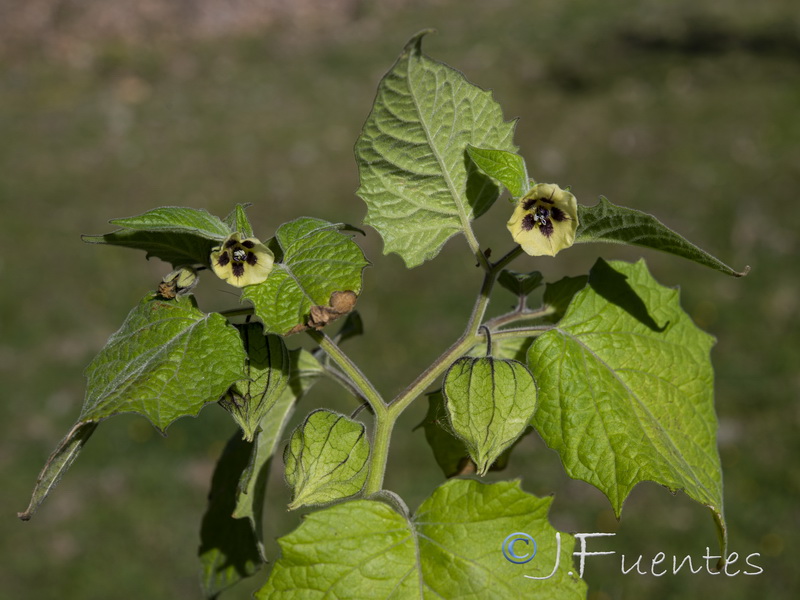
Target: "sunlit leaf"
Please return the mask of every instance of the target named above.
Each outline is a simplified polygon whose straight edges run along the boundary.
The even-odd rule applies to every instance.
[[[87,368],[88,388],[79,421],[98,421],[118,413],[133,412],[146,416],[161,432],[177,418],[197,414],[206,403],[217,401],[233,383],[243,377],[242,368],[245,358],[242,342],[236,329],[217,313],[206,314],[198,310],[193,296],[186,295],[167,302],[149,294],[142,300]]]
[[[328,410],[316,410],[308,415],[304,423],[294,431],[284,454],[285,477],[293,492],[293,499],[288,508],[294,509],[304,505],[325,503],[351,496],[359,492],[365,483],[368,470],[369,446],[363,424]]]
[[[244,287],[242,297],[254,305],[256,316],[262,321],[267,332],[285,334],[307,322],[313,306],[328,306],[334,292],[352,291],[358,296],[362,286],[362,271],[368,264],[361,250],[351,237],[338,231],[344,226],[317,219],[304,217],[282,225],[276,233],[275,246],[276,262],[267,280],[260,284]]]
[[[528,352],[529,365],[539,385],[539,406],[532,422],[547,444],[559,453],[569,476],[592,483],[606,494],[618,516],[626,497],[639,481],[652,480],[674,490],[683,489],[689,497],[711,508],[720,526],[720,537],[724,538],[721,469],[716,440],[717,423],[713,405],[713,372],[709,355],[714,339],[696,327],[679,305],[678,291],[659,285],[648,272],[643,260],[635,264],[619,262],[607,263],[600,258],[590,273],[588,285],[577,293],[556,328],[538,337]]]
[[[469,232],[471,220],[483,214],[499,196],[500,188],[479,170],[466,153],[469,144],[514,152],[513,137],[514,122],[504,121],[500,107],[492,98],[491,93],[469,83],[461,73],[424,55],[421,49],[424,31],[410,40],[395,64],[382,80],[371,112],[355,147],[361,183],[358,193],[368,206],[365,222],[375,228],[384,240],[384,252],[397,252],[411,268],[437,255],[445,242],[455,234]]]
[[[258,600],[276,600],[302,598],[334,598],[358,600],[445,598],[449,600],[541,598],[547,600],[576,600],[585,598],[587,585],[573,574],[576,570],[572,563],[573,537],[555,531],[546,520],[552,498],[540,499],[521,490],[518,482],[504,482],[488,485],[472,480],[455,479],[443,484],[423,503],[412,517],[398,512],[386,503],[373,500],[354,500],[309,514],[295,531],[279,540],[282,556],[275,565],[265,586],[255,594]],[[509,535],[523,531],[535,541],[537,549],[529,563],[515,564],[505,558],[503,548]],[[536,581],[525,576],[543,578]]]
[[[591,207],[579,206],[579,225],[575,242],[605,242],[631,244],[658,250],[679,256],[729,275],[739,277],[747,274],[749,267],[742,272],[738,272],[667,227],[652,215],[636,210],[615,205],[602,196],[598,204]]]
[[[231,234],[231,230],[223,221],[204,210],[182,207],[160,207],[134,217],[115,219],[110,222],[123,228],[107,234],[98,236],[83,235],[82,239],[86,242],[122,246],[147,251],[147,257],[155,256],[176,266],[201,264],[207,266],[211,249]]]
[[[487,175],[498,181],[507,188],[514,199],[524,196],[530,188],[530,183],[524,159],[514,152],[471,146],[467,148],[470,157],[481,170]]]

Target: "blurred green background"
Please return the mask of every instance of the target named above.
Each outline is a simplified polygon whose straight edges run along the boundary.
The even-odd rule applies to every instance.
[[[416,30],[435,27],[424,48],[494,93],[508,118],[520,117],[516,138],[533,177],[570,186],[583,204],[593,204],[597,196],[648,211],[738,269],[751,265],[751,275],[738,281],[669,256],[611,246],[580,247],[550,259],[525,259],[517,270],[541,269],[549,279],[586,273],[598,254],[607,259],[645,259],[660,283],[681,287],[682,304],[698,324],[715,335],[716,399],[731,549],[744,556],[758,551],[762,576],[621,575],[618,556],[589,559],[586,576],[593,600],[656,598],[794,599],[800,591],[800,570],[793,564],[800,520],[800,437],[797,236],[800,181],[800,17],[795,0],[706,2],[509,0],[233,2],[62,2],[9,3],[0,22],[0,281],[0,469],[0,597],[29,599],[198,598],[198,533],[213,465],[234,426],[217,405],[173,425],[164,439],[142,418],[126,415],[104,422],[54,493],[29,524],[17,521],[44,460],[77,418],[83,396],[83,369],[132,307],[170,268],[130,250],[83,245],[78,234],[109,232],[108,220],[164,205],[191,205],[224,216],[235,203],[248,202],[256,233],[266,239],[283,221],[305,215],[358,224],[364,217],[352,147],[370,108],[378,81]],[[458,336],[481,281],[462,238],[453,239],[437,260],[409,272],[395,255],[384,258],[378,236],[371,230],[359,241],[371,262],[359,306],[368,334],[346,348],[388,396],[395,394]],[[617,524],[605,498],[591,486],[565,478],[556,455],[533,435],[519,445],[507,472],[490,477],[522,477],[524,490],[540,495],[555,494],[551,519],[563,531],[616,531],[615,540],[589,545],[648,560],[658,552],[698,558],[716,541],[709,511],[652,483],[635,488]],[[416,425],[426,409],[415,405],[397,428],[386,483],[414,508],[443,480]],[[278,552],[274,538],[294,528],[299,516],[286,513],[286,489],[279,472],[270,481],[267,532],[272,557]],[[504,224],[510,210],[502,201],[477,224],[480,240],[500,253],[510,246]],[[350,411],[354,406],[333,384],[323,383],[299,407],[297,418],[323,404]],[[234,307],[238,299],[207,276],[197,291],[203,309]],[[239,583],[226,597],[246,599],[264,578]],[[514,300],[500,289],[491,310],[504,312]],[[533,597],[520,579],[520,597]]]

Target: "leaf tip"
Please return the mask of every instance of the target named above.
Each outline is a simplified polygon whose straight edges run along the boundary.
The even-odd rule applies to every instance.
[[[421,42],[424,37],[429,34],[433,34],[438,31],[434,28],[427,28],[422,30],[421,30],[412,36],[406,44],[404,48],[404,54],[409,54],[416,53],[421,54]]]
[[[736,271],[732,272],[732,275],[737,278],[739,278],[744,277],[748,275],[751,269],[750,265],[746,265],[744,269],[740,272],[736,272]]]

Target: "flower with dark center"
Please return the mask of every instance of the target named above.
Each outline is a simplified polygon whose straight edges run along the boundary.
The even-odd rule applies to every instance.
[[[524,197],[520,199],[507,226],[515,242],[521,245],[525,252],[533,256],[547,255],[554,256],[558,251],[573,245],[578,224],[577,209],[577,201],[574,195],[554,184],[536,184]]]
[[[255,237],[242,240],[239,233],[233,233],[219,246],[212,250],[210,259],[212,269],[217,276],[234,286],[239,287],[260,283],[266,280],[273,267],[274,259],[273,253]]]

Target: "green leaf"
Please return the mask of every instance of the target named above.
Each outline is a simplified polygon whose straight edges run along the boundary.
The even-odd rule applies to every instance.
[[[262,522],[267,480],[273,457],[295,404],[312,386],[323,372],[322,367],[309,351],[296,349],[289,352],[291,368],[289,382],[278,399],[264,416],[254,442],[254,451],[247,467],[241,474],[234,517],[249,519],[258,541],[260,553],[264,554]]]
[[[451,480],[440,487],[421,505],[413,517],[401,514],[383,502],[372,500],[355,500],[311,513],[295,531],[279,540],[282,556],[275,565],[265,586],[255,594],[258,600],[275,600],[301,598],[392,599],[446,598],[450,600],[489,598],[500,600],[534,597],[550,600],[578,600],[586,597],[586,584],[573,575],[572,555],[574,540],[571,536],[557,532],[546,521],[552,498],[540,499],[521,490],[517,481],[487,485],[473,480]],[[503,546],[508,536],[521,531],[534,538],[538,550],[530,562],[515,565],[504,557]],[[552,577],[534,581],[524,576],[546,577],[552,573]]]
[[[82,236],[83,240],[89,243],[109,244],[143,250],[147,252],[147,258],[154,256],[176,266],[201,264],[208,265],[211,249],[228,236],[231,232],[227,225],[218,218],[204,210],[182,207],[161,207],[134,217],[115,219],[109,222],[124,228],[110,233],[98,236]]]
[[[472,459],[476,463],[478,475],[484,475],[497,458],[521,435],[533,416],[536,406],[536,386],[532,376],[525,365],[516,361],[484,357],[480,358],[462,357],[451,366],[445,375],[443,389],[445,404],[453,432],[463,440]]]
[[[513,198],[519,198],[525,195],[531,187],[524,159],[517,153],[508,151],[477,147],[471,145],[466,147],[470,157],[481,170],[482,172],[503,184],[509,191]]]
[[[88,387],[80,422],[97,421],[118,413],[135,412],[148,418],[162,432],[177,418],[197,414],[206,403],[218,400],[234,382],[243,378],[244,350],[237,330],[218,313],[206,314],[198,310],[193,295],[180,296],[167,302],[150,294],[142,300],[87,368]]]
[[[249,238],[254,237],[253,230],[245,211],[249,204],[237,204],[233,211],[223,219],[225,224],[231,232],[239,232],[242,238]]]
[[[77,423],[59,444],[46,462],[37,479],[29,505],[25,511],[18,514],[18,518],[24,521],[30,520],[38,508],[50,492],[54,488],[77,457],[86,442],[97,427],[97,423],[91,422],[87,423]]]
[[[334,412],[320,409],[309,414],[304,423],[294,431],[284,454],[286,480],[293,490],[293,501],[288,507],[292,510],[305,505],[326,503],[351,496],[359,492],[365,483],[368,470],[369,444],[366,438],[364,425]]]
[[[201,584],[206,598],[216,598],[221,592],[244,578],[251,576],[260,568],[264,561],[251,524],[248,520],[234,518],[233,513],[236,502],[240,475],[251,459],[254,449],[254,443],[243,440],[238,430],[227,443],[214,471],[207,510],[203,517],[201,529],[201,542],[198,552],[201,564]]]
[[[614,205],[604,197],[600,197],[600,202],[593,207],[579,206],[579,224],[575,242],[604,242],[630,244],[655,249],[682,257],[729,275],[740,277],[747,274],[749,266],[743,272],[738,272],[708,253],[693,244],[667,227],[651,215],[632,209]]]
[[[528,296],[530,293],[541,285],[543,278],[542,274],[538,271],[534,271],[527,273],[520,273],[503,269],[500,274],[497,281],[501,286],[517,296]]]
[[[202,565],[202,584],[207,597],[212,597],[241,579],[252,575],[261,564],[267,561],[263,540],[263,511],[266,494],[266,486],[274,453],[297,400],[310,388],[322,372],[321,364],[307,351],[298,349],[290,352],[291,374],[289,384],[264,416],[252,443],[243,440],[239,431],[232,437],[217,465],[212,482],[209,506],[203,520],[200,554]]]
[[[264,335],[262,326],[258,323],[249,323],[237,326],[241,334],[247,354],[243,366],[245,379],[234,384],[219,402],[228,411],[243,430],[245,440],[252,441],[263,417],[280,397],[288,382],[290,363],[288,351],[282,337],[274,335]]]
[[[351,237],[337,231],[344,226],[317,219],[303,217],[281,226],[276,233],[275,246],[277,262],[267,280],[260,284],[248,286],[243,289],[242,298],[250,301],[254,306],[256,316],[262,321],[267,332],[286,334],[296,327],[305,324],[312,306],[327,306],[333,293],[337,291],[351,291],[359,295],[362,285],[362,271],[368,264],[361,250]]]
[[[397,252],[410,268],[436,256],[449,238],[458,233],[472,237],[471,220],[483,214],[499,196],[500,189],[474,165],[466,153],[469,144],[514,152],[513,137],[514,123],[504,121],[500,107],[492,98],[491,93],[469,83],[461,73],[424,55],[421,50],[422,32],[410,40],[395,64],[382,80],[373,107],[355,147],[360,176],[359,195],[369,207],[366,223],[377,229],[385,242],[384,253]]]
[[[608,497],[618,517],[624,501],[636,483],[649,479],[674,490],[682,489],[695,500],[711,508],[719,524],[724,546],[721,470],[716,441],[717,423],[713,405],[713,371],[709,356],[713,338],[696,327],[679,305],[678,291],[658,285],[648,272],[643,260],[635,264],[620,262],[607,263],[600,258],[590,272],[589,285],[576,295],[557,327],[539,337],[529,349],[529,365],[539,386],[539,404],[533,424],[547,444],[558,452],[569,476],[595,485]]]
[[[586,275],[571,277],[565,277],[556,282],[546,284],[545,291],[543,295],[543,308],[547,308],[550,312],[545,318],[548,322],[555,323],[562,318],[566,311],[574,296],[585,287],[588,280]]]

